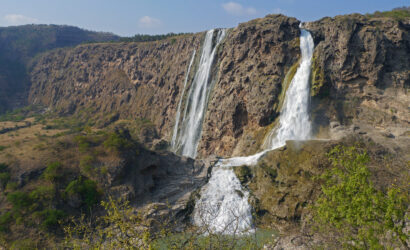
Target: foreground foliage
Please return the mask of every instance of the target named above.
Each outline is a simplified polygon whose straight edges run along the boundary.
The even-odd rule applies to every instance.
[[[109,198],[109,201],[101,203],[107,213],[103,216],[99,217],[93,222],[89,221],[83,216],[79,219],[71,219],[72,223],[64,227],[65,236],[65,246],[74,249],[138,249],[136,248],[145,249],[150,248],[152,241],[150,236],[149,227],[146,220],[140,214],[134,213],[127,202],[120,202]]]
[[[128,201],[116,200],[111,198],[107,201],[102,201],[102,206],[105,210],[105,214],[92,220],[87,220],[85,215],[78,219],[71,218],[64,228],[65,236],[64,246],[73,249],[260,249],[267,240],[266,235],[258,235],[254,234],[242,235],[226,235],[222,233],[213,233],[205,228],[192,227],[181,233],[174,232],[175,223],[168,218],[157,216],[147,216],[144,213],[133,210]],[[268,238],[271,239],[271,233]]]
[[[376,190],[370,178],[370,173],[367,165],[370,159],[366,152],[355,146],[347,147],[338,145],[327,154],[333,168],[326,172],[319,177],[323,181],[322,190],[323,194],[317,201],[313,208],[314,212],[314,220],[319,230],[323,233],[335,236],[338,242],[346,248],[351,249],[382,249],[386,247],[394,247],[400,242],[407,247],[406,242],[408,236],[403,231],[405,224],[405,215],[408,204],[409,204],[408,193],[395,186],[390,187],[386,192]]]

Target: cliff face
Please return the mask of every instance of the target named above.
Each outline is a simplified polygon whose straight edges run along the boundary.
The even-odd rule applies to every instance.
[[[371,134],[376,126],[380,128],[377,135],[381,141],[394,137],[401,147],[407,143],[407,129],[410,119],[407,108],[410,104],[408,96],[410,65],[410,23],[408,19],[400,20],[389,18],[369,18],[358,14],[324,19],[304,25],[311,32],[315,42],[315,50],[312,69],[312,113],[317,135],[321,137],[336,137],[351,130]],[[199,53],[204,33],[194,35],[182,36],[158,42],[146,43],[127,43],[82,45],[72,49],[61,49],[44,55],[35,62],[31,71],[32,86],[29,99],[31,103],[49,106],[62,114],[72,114],[84,110],[95,118],[102,119],[107,116],[113,119],[123,118],[128,119],[137,118],[150,120],[155,126],[160,138],[170,141],[176,111],[189,61],[194,49]],[[245,23],[229,31],[225,40],[218,50],[212,73],[214,86],[209,100],[198,150],[200,156],[215,154],[225,156],[251,154],[259,150],[265,136],[277,121],[285,90],[296,69],[300,55],[298,20],[280,15],[272,15]]]
[[[203,33],[192,36],[188,36],[159,42],[145,43],[92,44],[79,46],[73,49],[62,49],[43,55],[35,64],[31,73],[32,86],[29,99],[32,104],[42,104],[54,108],[62,114],[70,114],[86,109],[91,117],[98,117],[109,116],[115,119],[122,118],[141,118],[150,120],[154,124],[161,135],[169,135],[174,122],[176,107],[187,68],[193,50],[199,48]]]
[[[287,72],[298,60],[300,52],[299,45],[299,23],[296,19],[278,15],[272,15],[264,18],[241,24],[230,32],[226,39],[219,57],[220,65],[218,71],[218,77],[211,96],[203,126],[202,136],[199,146],[199,154],[203,156],[212,153],[224,156],[250,154],[255,152],[262,142],[263,137],[266,132],[266,127],[279,115],[278,102],[282,87],[283,80]]]
[[[12,109],[23,106],[27,104],[27,95],[30,88],[30,78],[27,73],[27,67],[32,59],[39,53],[49,50],[57,48],[73,46],[86,42],[95,41],[116,41],[121,38],[111,33],[94,32],[81,29],[76,27],[61,25],[24,25],[22,26],[0,27],[0,113]]]
[[[88,110],[89,115],[147,119],[154,123],[160,136],[169,141],[175,120],[175,115],[190,57],[195,48],[199,53],[203,36],[203,32],[192,36],[186,36],[153,43],[101,44],[82,45],[72,49],[63,49],[45,54],[34,63],[31,73],[32,86],[29,98],[30,103],[47,105],[63,114],[71,114],[81,110]],[[202,156],[213,154],[230,155],[239,141],[247,145],[247,150],[238,150],[247,152],[258,150],[254,143],[260,144],[261,140],[260,129],[272,122],[273,117],[277,116],[278,108],[274,106],[281,91],[281,83],[288,69],[298,60],[299,48],[298,39],[299,33],[298,20],[282,16],[270,16],[243,24],[229,32],[224,45],[219,49],[213,73],[216,82],[210,98],[199,149]],[[249,137],[246,132],[255,130],[260,133]],[[221,141],[226,142],[224,147],[220,147]]]
[[[401,148],[405,149],[408,144],[408,128],[410,121],[410,116],[408,109],[410,102],[408,91],[410,84],[410,18],[402,20],[397,20],[390,18],[371,18],[359,15],[350,15],[331,18],[324,18],[318,21],[305,24],[306,28],[310,30],[315,40],[315,50],[312,71],[312,111],[315,124],[320,137],[337,137],[339,133],[349,127],[358,133],[371,135],[378,143],[389,144],[389,147],[396,149]],[[320,128],[328,128],[330,124],[330,130],[320,135]],[[404,153],[409,154],[408,149]]]

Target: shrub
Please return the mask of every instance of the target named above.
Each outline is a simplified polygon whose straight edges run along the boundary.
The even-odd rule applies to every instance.
[[[7,200],[13,205],[13,209],[17,211],[28,208],[32,203],[32,199],[30,198],[28,194],[20,191],[15,191],[15,192],[7,194]]]
[[[82,157],[80,161],[80,167],[82,172],[87,175],[91,174],[93,169],[93,164],[95,160],[95,157],[91,155],[86,155]]]
[[[36,202],[41,201],[49,201],[53,199],[55,194],[55,191],[54,186],[39,186],[29,194],[30,199]]]
[[[116,201],[109,198],[109,201],[101,203],[105,210],[105,215],[97,218],[93,225],[85,221],[85,217],[83,216],[79,219],[75,220],[74,217],[71,221],[72,223],[64,226],[66,247],[73,249],[81,249],[85,248],[90,249],[100,249],[106,247],[110,249],[152,249],[152,236],[149,231],[149,221],[143,217],[141,213],[135,213],[133,209],[130,207],[128,202]]]
[[[10,179],[11,175],[10,177],[10,173],[6,172],[2,173],[0,173],[0,184],[2,188],[5,188],[7,184]]]
[[[53,162],[48,164],[43,174],[43,178],[50,181],[55,181],[59,179],[63,176],[62,171],[62,165],[61,163],[57,161],[58,162]]]
[[[130,136],[127,130],[118,130],[116,131],[108,134],[108,138],[103,143],[106,148],[117,151],[131,148],[133,145],[130,139],[129,140]]]
[[[34,250],[38,249],[37,245],[38,244],[31,239],[20,239],[15,241],[14,241],[10,249],[15,250]]]
[[[388,241],[392,244],[397,243],[398,240],[404,243],[408,236],[403,233],[403,223],[398,223],[404,220],[404,217],[408,203],[408,195],[396,187],[390,188],[386,194],[375,189],[370,179],[370,173],[366,165],[370,159],[366,152],[353,146],[351,147],[337,146],[328,153],[329,159],[333,167],[319,177],[323,181],[322,190],[322,194],[313,206],[314,218],[318,229],[325,233],[333,232],[336,235],[340,235],[339,241],[345,248],[374,249],[383,248]],[[389,240],[388,234],[391,234]]]
[[[17,189],[18,185],[16,182],[11,182],[9,181],[6,185],[6,190],[8,190],[8,191]]]
[[[12,214],[11,212],[7,212],[1,215],[0,216],[0,230],[1,232],[5,232],[7,231],[9,227],[9,223],[13,220]]]
[[[82,135],[79,135],[75,137],[75,141],[77,142],[79,149],[80,152],[86,152],[91,146],[91,144],[87,137]]]
[[[8,171],[8,165],[4,163],[0,163],[0,172],[3,172]]]
[[[50,229],[52,229],[58,226],[60,220],[62,220],[65,216],[66,218],[66,213],[61,210],[51,209],[47,209],[40,212],[38,212],[34,215],[37,217],[42,221],[41,224],[41,228],[45,230]]]
[[[79,194],[81,196],[83,203],[89,207],[91,207],[98,202],[100,195],[100,193],[95,182],[91,180],[83,180],[80,176],[80,178],[69,183],[65,190],[66,194],[70,196],[71,195]]]
[[[11,176],[9,172],[8,165],[4,163],[0,163],[0,184],[2,188],[5,188],[10,179]]]

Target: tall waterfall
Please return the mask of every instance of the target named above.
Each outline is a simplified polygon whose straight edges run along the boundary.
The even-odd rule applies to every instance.
[[[189,76],[190,71],[195,57],[196,51],[197,50],[194,50],[187,70],[181,95],[177,108],[176,119],[175,117],[175,122],[172,139],[171,142],[171,148],[174,150],[172,151],[176,151],[176,142],[178,131],[180,116],[181,112],[180,111],[185,91]]]
[[[311,122],[309,118],[309,114],[308,109],[310,97],[310,89],[309,82],[311,71],[311,63],[314,47],[313,39],[307,30],[301,29],[300,46],[302,56],[300,64],[294,76],[286,93],[284,103],[280,115],[278,126],[272,129],[265,140],[265,150],[254,155],[241,157],[235,157],[221,160],[219,164],[226,166],[255,165],[261,156],[265,154],[267,151],[275,149],[285,145],[286,140],[306,140],[310,138],[311,134]]]
[[[310,138],[311,134],[311,124],[308,111],[310,98],[310,89],[309,82],[311,71],[311,60],[314,48],[314,43],[309,31],[301,29],[300,45],[302,56],[299,67],[287,91],[280,117],[278,129],[272,130],[267,139],[267,149],[274,149],[285,145],[286,141],[291,139],[300,140],[305,140]]]
[[[300,47],[302,54],[301,62],[293,79],[287,91],[282,109],[278,126],[273,129],[269,134],[266,140],[267,149],[254,155],[243,157],[235,157],[221,160],[216,164],[209,182],[202,191],[200,200],[196,204],[194,212],[194,223],[200,226],[207,226],[211,231],[228,234],[244,233],[252,229],[252,221],[251,208],[248,202],[249,193],[241,187],[239,181],[231,167],[246,165],[255,165],[258,161],[260,157],[268,151],[285,145],[287,139],[304,140],[311,138],[311,123],[309,118],[308,107],[310,95],[309,78],[310,80],[311,63],[314,47],[313,39],[308,31],[302,29],[300,39]]]
[[[211,81],[210,74],[212,66],[218,46],[225,36],[225,29],[217,30],[215,41],[214,38],[214,34],[215,30],[211,30],[207,32],[204,41],[199,64],[198,69],[196,72],[187,95],[186,103],[183,117],[181,121],[182,125],[178,134],[178,126],[174,131],[174,136],[176,137],[173,148],[175,152],[179,151],[182,155],[194,158],[196,157],[198,143],[201,135],[203,118],[205,114],[207,103],[210,92],[209,86]]]

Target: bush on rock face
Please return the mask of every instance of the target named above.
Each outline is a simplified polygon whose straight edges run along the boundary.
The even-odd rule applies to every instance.
[[[46,209],[44,210],[36,213],[35,216],[39,217],[39,218],[41,221],[41,228],[45,230],[49,230],[55,228],[59,225],[59,221],[65,217],[66,215],[63,211],[55,209]]]
[[[97,203],[100,197],[100,192],[98,189],[96,182],[95,182],[91,180],[83,180],[80,176],[80,178],[69,183],[65,190],[65,192],[69,199],[71,198],[69,197],[75,197],[80,196],[81,202],[82,203],[78,205],[84,204],[88,206],[89,207],[91,207]]]
[[[405,192],[397,187],[390,187],[387,192],[376,190],[370,178],[370,172],[367,166],[370,160],[368,154],[359,148],[354,146],[349,147],[341,146],[336,146],[328,153],[328,157],[333,167],[319,177],[323,181],[322,188],[322,194],[313,207],[314,215],[313,219],[317,226],[317,229],[323,233],[332,233],[339,236],[338,240],[340,244],[347,248],[362,249],[380,249],[388,245],[392,246],[400,241],[405,245],[408,237],[403,231],[404,227],[404,218],[409,201],[408,196]]]
[[[43,174],[43,178],[50,181],[55,181],[62,177],[62,164],[59,162],[51,162],[53,163],[49,163]]]
[[[11,175],[8,168],[8,165],[3,163],[0,163],[0,187],[4,189],[9,181],[11,177]]]
[[[124,150],[131,148],[133,145],[132,141],[130,140],[130,136],[128,130],[116,130],[115,132],[109,133],[107,139],[103,142],[104,146],[108,149],[117,151]]]

